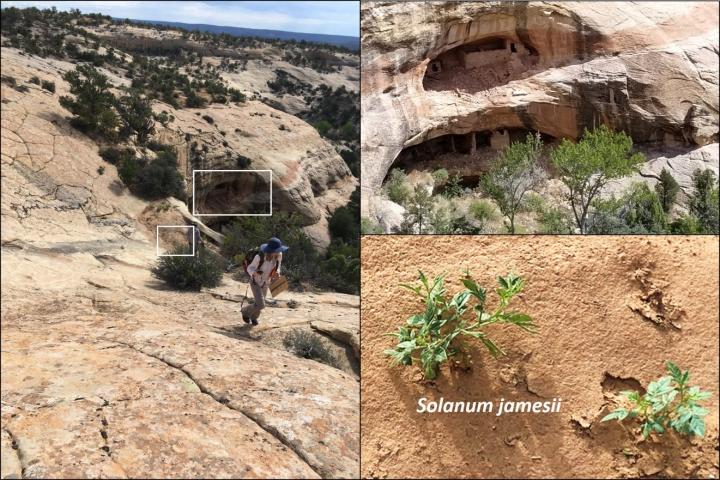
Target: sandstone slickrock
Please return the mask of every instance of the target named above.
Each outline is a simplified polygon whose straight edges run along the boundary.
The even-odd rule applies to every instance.
[[[323,320],[310,321],[312,328],[326,334],[344,344],[350,346],[356,358],[359,359],[360,353],[359,331],[356,323],[351,321],[339,322],[336,321],[330,322]]]
[[[358,380],[351,374],[252,340],[225,333],[242,322],[235,304],[204,293],[173,293],[149,274],[155,259],[155,220],[183,221],[194,218],[181,201],[169,198],[167,212],[131,195],[119,180],[116,169],[99,158],[97,144],[68,125],[68,112],[59,106],[58,97],[69,93],[61,73],[73,68],[71,63],[25,55],[3,46],[2,74],[23,82],[34,76],[57,83],[54,95],[30,83],[28,92],[20,92],[2,83],[2,367],[2,477],[80,477],[289,478],[354,477],[359,476]],[[309,125],[255,101],[240,105],[197,111],[214,116],[212,126],[189,110],[172,111],[176,118],[167,130],[160,128],[156,138],[178,146],[179,165],[187,173],[191,138],[208,146],[203,166],[229,167],[221,129],[226,132],[228,145],[252,159],[253,167],[278,169],[277,198],[281,205],[300,213],[308,225],[322,223],[335,207],[346,202],[356,183],[341,158]],[[358,319],[356,306],[338,306],[331,312],[324,306],[346,296],[317,294],[325,303],[309,303],[305,293],[286,292],[286,298],[303,305],[298,309],[275,308],[264,311],[263,325],[281,323],[288,314],[332,322],[336,316]],[[222,287],[233,294],[241,294],[247,286],[225,277]],[[204,233],[219,242],[223,237],[207,228]],[[235,125],[249,136],[234,131]]]
[[[628,132],[637,144],[683,145],[689,150],[703,147],[707,165],[718,171],[718,4],[701,2],[670,3],[660,2],[528,2],[366,2],[361,5],[362,55],[362,213],[376,218],[383,209],[379,190],[389,169],[403,149],[443,135],[516,129],[537,131],[555,138],[578,138],[584,129],[603,123]],[[504,48],[527,52],[533,59],[522,66],[509,60],[485,69],[496,75],[483,85],[462,83],[463,71],[456,61],[443,56],[466,49]],[[491,47],[488,42],[501,39],[506,47]],[[440,74],[447,67],[456,75],[446,78]]]

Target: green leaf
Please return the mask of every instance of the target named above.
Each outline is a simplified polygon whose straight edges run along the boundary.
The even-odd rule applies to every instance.
[[[473,279],[467,278],[461,280],[463,284],[477,300],[479,304],[480,309],[484,308],[486,297],[486,291],[476,283]]]
[[[690,434],[695,436],[704,437],[705,433],[705,423],[703,419],[698,417],[693,417],[690,423]]]
[[[423,296],[421,292],[420,291],[420,287],[413,286],[408,284],[400,284],[399,286],[403,288],[405,288],[415,293],[420,296]]]
[[[466,291],[461,291],[454,295],[451,300],[450,305],[454,307],[456,311],[460,314],[465,311],[468,302],[471,294],[469,291],[465,290]]]
[[[488,338],[484,336],[483,337],[479,337],[480,339],[488,349],[491,354],[495,357],[501,354],[504,355],[505,353],[492,341]]]
[[[642,429],[642,434],[644,438],[647,438],[651,432],[652,430],[652,424],[648,422],[647,422],[643,424]]]
[[[610,413],[601,419],[601,422],[609,421],[615,419],[619,420],[620,421],[624,420],[628,415],[629,413],[626,409],[620,408],[619,408]]]
[[[529,315],[521,313],[514,312],[510,312],[504,315],[504,317],[508,322],[513,324],[531,333],[535,333],[537,328],[532,319]]]

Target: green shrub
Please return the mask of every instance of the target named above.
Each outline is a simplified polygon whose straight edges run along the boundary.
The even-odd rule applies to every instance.
[[[210,124],[214,124],[214,120],[211,116],[207,115],[202,115],[202,117],[206,122]]]
[[[198,95],[192,90],[186,96],[185,106],[189,108],[201,108],[205,106],[207,102],[204,98]]]
[[[43,80],[41,84],[41,88],[52,93],[55,93],[56,89],[55,83],[51,81],[49,81]]]
[[[538,212],[539,233],[546,234],[570,234],[574,233],[574,223],[570,215],[560,208],[552,207],[546,207]]]
[[[359,249],[357,243],[353,245],[340,241],[335,240],[328,248],[325,259],[321,262],[319,271],[315,278],[318,286],[331,289],[342,293],[355,294],[359,293],[360,275],[360,268]]]
[[[360,158],[358,152],[354,150],[345,149],[340,151],[341,156],[350,170],[353,176],[359,177],[360,173]]]
[[[307,330],[297,329],[293,329],[284,336],[283,340],[283,344],[286,349],[293,354],[302,358],[311,359],[340,369],[339,362],[337,358],[322,341],[319,335]]]
[[[29,81],[29,82],[34,84],[39,85],[41,84],[39,77],[35,76],[33,76]]]
[[[629,234],[666,233],[668,229],[667,219],[660,200],[654,190],[650,189],[646,183],[640,182],[631,185],[629,189],[617,200],[614,196],[608,199],[597,199],[592,203],[593,211],[588,217],[587,228],[587,233],[600,234]]]
[[[283,255],[282,266],[282,272],[293,285],[298,286],[301,281],[314,281],[319,265],[319,256],[310,239],[302,228],[301,218],[296,214],[290,214],[286,212],[275,212],[269,217],[240,217],[233,221],[226,229],[222,252],[227,258],[234,258],[238,255],[243,257],[252,250],[257,250],[260,245],[272,237],[277,237],[290,247],[289,251]],[[244,271],[239,274],[244,276]]]
[[[425,186],[418,183],[409,199],[405,202],[406,210],[399,232],[409,234],[416,233],[420,234],[427,233],[432,222],[434,201],[428,190]]]
[[[362,216],[361,219],[360,228],[362,234],[381,234],[385,233],[382,227],[378,224],[369,218]]]
[[[105,171],[105,167],[101,165],[97,168],[97,172],[99,175],[103,175]]]
[[[442,195],[446,198],[450,199],[460,197],[464,194],[464,189],[461,184],[461,177],[457,174],[450,177],[445,184],[442,190]]]
[[[224,271],[224,263],[221,257],[206,249],[201,248],[195,256],[168,256],[160,257],[156,265],[152,270],[153,276],[164,281],[171,287],[178,290],[189,290],[198,291],[203,287],[215,287],[219,285]],[[189,247],[176,247],[171,253],[175,255],[189,253]]]
[[[317,122],[314,126],[318,132],[321,136],[326,137],[330,131],[332,127],[332,126],[329,122],[325,120],[320,120],[322,121]]]
[[[538,194],[533,192],[528,192],[525,197],[522,203],[521,208],[522,211],[538,213],[538,214],[544,211],[547,207],[546,202],[544,198]]]
[[[14,88],[15,87],[17,86],[17,81],[14,77],[5,75],[0,76],[0,81]]]
[[[177,169],[176,156],[174,152],[161,152],[154,161],[148,162],[143,162],[136,174],[133,182],[128,185],[133,193],[146,200],[155,200],[172,196],[181,199],[185,197],[183,178]]]
[[[539,133],[534,135],[529,133],[524,142],[513,142],[499,155],[481,181],[481,188],[497,204],[500,211],[507,219],[505,224],[509,233],[515,233],[515,216],[522,206],[524,197],[527,192],[537,187],[544,178],[544,174],[539,162],[543,146]]]
[[[230,96],[230,100],[233,102],[245,102],[246,98],[244,94],[238,90],[234,88],[230,88],[229,87],[228,92]]]
[[[478,224],[480,232],[482,232],[486,230],[488,223],[497,220],[498,216],[496,209],[488,200],[476,200],[471,203],[468,208],[468,213],[473,217]]]
[[[114,95],[109,90],[111,85],[107,77],[88,64],[80,64],[74,70],[66,72],[63,77],[70,85],[70,92],[76,97],[64,96],[60,97],[60,104],[75,115],[71,123],[75,127],[82,131],[97,133],[111,139],[115,137],[118,120],[113,107],[116,103]]]
[[[26,85],[17,85],[15,88],[16,91],[23,93],[25,93],[29,91],[29,87]]]
[[[134,156],[134,151],[128,148],[106,147],[100,149],[99,154],[104,160],[111,164],[115,165],[119,165],[123,159],[129,156]]]
[[[701,407],[698,403],[711,397],[712,393],[701,391],[699,387],[689,386],[690,374],[689,370],[682,372],[674,363],[667,361],[666,367],[670,375],[662,377],[658,380],[649,384],[646,393],[642,395],[636,391],[626,391],[622,392],[630,404],[630,408],[619,408],[602,418],[603,422],[615,419],[621,421],[627,418],[637,418],[641,423],[641,433],[645,439],[653,432],[660,434],[672,429],[683,435],[704,437],[705,431],[705,424],[704,417],[710,412],[706,409]]]
[[[718,182],[716,176],[712,170],[706,169],[705,170],[697,169],[693,174],[692,179],[694,190],[689,199],[688,205],[691,214],[697,218],[702,229],[702,233],[711,233],[718,234],[720,229],[719,208],[720,208]]]
[[[679,185],[668,171],[663,167],[659,176],[658,182],[655,186],[655,190],[661,203],[663,209],[665,213],[669,213],[680,189]]]
[[[463,337],[480,340],[494,357],[504,353],[487,335],[485,331],[488,326],[497,323],[502,323],[514,325],[533,334],[536,328],[530,316],[526,314],[507,310],[509,303],[514,296],[521,292],[524,286],[524,279],[511,274],[507,277],[498,277],[499,287],[495,291],[499,297],[499,305],[493,310],[486,310],[486,290],[478,284],[467,272],[461,280],[465,288],[451,297],[446,292],[443,276],[436,277],[431,283],[422,272],[419,272],[420,286],[400,285],[420,297],[424,305],[421,312],[410,316],[396,333],[387,334],[395,337],[398,343],[393,349],[384,350],[384,353],[392,358],[394,364],[409,365],[416,363],[421,365],[424,377],[429,380],[436,378],[440,365],[457,355],[464,359],[468,356],[467,346],[463,343]],[[471,302],[475,303],[471,309]]]
[[[117,102],[117,108],[123,125],[122,129],[125,136],[135,134],[139,144],[143,145],[147,139],[155,130],[154,126],[155,122],[150,102],[147,98],[140,97],[136,92],[131,94],[124,96]]]
[[[623,198],[623,205],[621,215],[625,223],[631,231],[639,233],[662,233],[666,231],[667,227],[667,222],[662,204],[656,192],[650,189],[646,183],[642,182],[633,184]]]
[[[328,226],[331,237],[339,239],[346,243],[353,244],[357,244],[359,236],[359,210],[350,206],[344,206],[336,209],[330,218]]]
[[[695,234],[699,234],[703,233],[703,228],[699,220],[692,215],[683,215],[674,220],[670,225],[670,229],[671,233],[684,235]]]
[[[449,178],[449,174],[447,170],[442,168],[436,170],[431,174],[435,184],[435,186],[439,186],[444,184]]]
[[[644,161],[643,155],[632,151],[633,145],[632,139],[623,132],[614,132],[604,125],[592,131],[585,129],[582,138],[576,143],[564,138],[559,146],[552,151],[551,158],[558,177],[568,189],[568,198],[572,206],[577,225],[583,235],[589,231],[588,218],[590,206],[610,180],[620,178],[628,175],[637,169],[638,165]]]
[[[407,176],[403,170],[397,168],[390,171],[388,178],[383,187],[384,190],[389,199],[394,202],[404,206],[412,195],[412,191],[408,182]]]

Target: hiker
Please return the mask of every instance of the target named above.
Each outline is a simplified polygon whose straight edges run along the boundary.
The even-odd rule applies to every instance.
[[[193,240],[195,245],[195,255],[198,255],[201,247],[205,247],[198,227],[196,222],[192,222],[191,227],[188,231],[187,235],[188,247],[192,252],[193,246]]]
[[[247,264],[246,271],[250,277],[250,286],[254,299],[254,304],[245,306],[241,311],[244,322],[254,325],[258,325],[258,318],[262,310],[265,306],[265,301],[264,297],[271,281],[280,275],[280,271],[282,260],[282,253],[288,250],[289,246],[283,245],[282,241],[273,236],[268,242],[261,245],[258,252],[254,256],[252,260]]]

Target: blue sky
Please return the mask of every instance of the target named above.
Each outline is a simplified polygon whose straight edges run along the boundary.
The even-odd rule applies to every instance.
[[[49,8],[53,6],[60,10],[79,9],[83,12],[92,13],[101,13],[115,17],[145,20],[159,20],[241,27],[290,31],[299,32],[359,36],[359,7],[357,1],[242,1],[236,2],[214,1],[161,2],[143,1],[2,1],[2,6]]]

